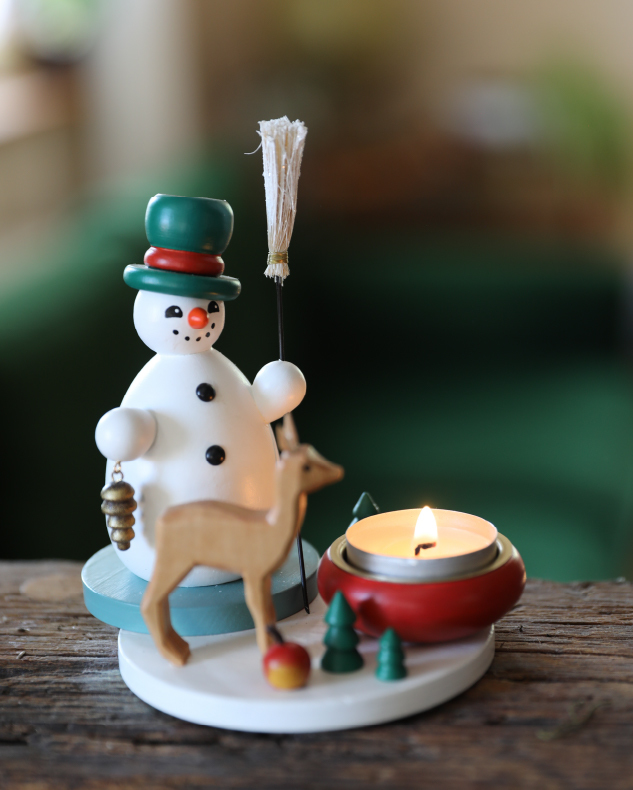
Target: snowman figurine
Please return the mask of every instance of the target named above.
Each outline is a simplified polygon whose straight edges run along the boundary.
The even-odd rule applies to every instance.
[[[135,488],[137,503],[135,535],[128,550],[116,552],[129,571],[149,581],[154,566],[154,525],[167,507],[210,498],[258,510],[270,509],[274,499],[274,471],[278,453],[270,424],[295,408],[305,396],[306,384],[300,369],[286,361],[273,361],[262,368],[252,384],[226,357],[213,348],[225,325],[225,303],[238,297],[241,286],[237,279],[223,276],[224,264],[221,257],[233,233],[233,211],[225,200],[159,195],[149,201],[146,216],[146,231],[150,246],[143,265],[126,266],[124,282],[139,290],[134,307],[134,325],[142,341],[156,353],[134,379],[120,406],[104,414],[96,428],[96,444],[108,461],[106,475],[108,482],[115,462],[122,462],[125,479]],[[180,584],[184,586],[202,586],[233,581],[238,575],[197,565]]]

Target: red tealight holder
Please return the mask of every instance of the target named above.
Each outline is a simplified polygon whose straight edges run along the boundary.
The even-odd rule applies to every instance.
[[[411,536],[419,510],[380,514],[360,521],[349,528],[347,535],[337,539],[322,558],[318,569],[318,587],[321,597],[328,603],[337,591],[341,590],[357,615],[356,628],[376,638],[391,626],[404,641],[423,643],[447,641],[466,637],[496,622],[514,606],[522,594],[526,578],[524,563],[514,546],[489,523],[474,516],[448,511],[435,510],[439,531],[438,546],[444,535],[459,534],[459,529],[481,536],[483,546],[467,553],[428,559],[375,553],[371,537],[383,532],[383,545],[387,546],[399,530],[408,528]],[[473,535],[468,533],[466,542],[472,542]],[[359,567],[359,562],[372,569]]]

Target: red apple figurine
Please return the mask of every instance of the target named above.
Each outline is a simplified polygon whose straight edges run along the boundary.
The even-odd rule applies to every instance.
[[[277,628],[269,627],[269,632],[276,642],[266,653],[263,659],[264,674],[270,685],[278,689],[295,689],[303,687],[307,682],[311,667],[311,660],[307,651],[299,644],[284,641]]]

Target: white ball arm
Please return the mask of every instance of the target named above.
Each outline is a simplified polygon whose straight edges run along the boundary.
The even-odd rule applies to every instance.
[[[137,459],[146,453],[152,445],[155,439],[157,430],[155,418],[149,410],[144,409],[119,407],[108,412],[100,419],[95,432],[96,443],[99,450],[107,459],[114,461],[129,461]]]
[[[306,381],[301,371],[290,362],[278,360],[265,365],[259,372],[252,385],[252,391],[257,406],[265,421],[270,423],[280,418],[294,409],[300,404],[306,394]]]

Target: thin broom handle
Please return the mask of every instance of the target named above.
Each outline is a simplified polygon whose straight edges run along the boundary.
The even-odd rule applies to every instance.
[[[280,360],[285,361],[285,356],[284,329],[283,324],[283,286],[281,277],[275,277],[277,300],[278,333],[279,341],[279,350]],[[310,612],[308,597],[304,558],[301,534],[297,534],[297,547],[300,570],[303,601],[305,611],[309,614]]]

